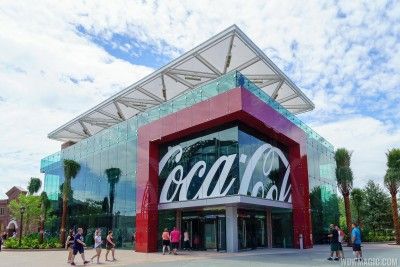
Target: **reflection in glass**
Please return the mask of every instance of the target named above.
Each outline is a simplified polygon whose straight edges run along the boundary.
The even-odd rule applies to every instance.
[[[118,168],[108,168],[110,169],[106,169],[105,172],[107,176],[108,182],[110,186],[109,193],[110,206],[109,211],[110,214],[113,214],[114,201],[115,193],[115,187],[116,185],[119,181],[121,173],[121,170]]]

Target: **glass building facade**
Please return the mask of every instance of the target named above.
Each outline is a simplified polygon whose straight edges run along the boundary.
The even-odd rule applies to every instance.
[[[80,164],[81,170],[72,181],[72,192],[68,204],[68,228],[83,227],[90,237],[95,228],[114,229],[114,235],[119,247],[133,248],[132,237],[136,231],[135,221],[136,211],[137,148],[138,128],[171,114],[212,98],[229,90],[240,87],[254,95],[303,131],[307,137],[307,157],[314,242],[323,242],[323,236],[329,223],[337,221],[338,217],[334,172],[335,166],[333,155],[333,148],[330,144],[243,75],[234,71],[184,93],[175,98],[142,112],[137,115],[117,124],[43,159],[41,163],[41,170],[45,176],[45,190],[51,199],[56,214],[61,215],[61,197],[60,188],[64,182],[63,160],[72,159]],[[188,156],[181,161],[189,169],[200,157],[210,164],[218,157],[235,153],[248,154],[261,144],[267,142],[277,147],[286,155],[286,147],[271,139],[238,125],[204,133],[182,143]],[[247,248],[253,246],[266,246],[267,227],[260,227],[266,224],[265,214],[256,210],[247,212],[238,211],[239,225],[240,248]],[[290,233],[291,229],[291,211],[274,208],[272,212],[272,223],[275,235],[272,235],[274,247],[291,247],[293,237]],[[206,232],[223,231],[225,213],[217,211],[213,214],[206,214],[198,210],[196,214],[183,212],[181,216],[183,224],[187,227],[191,217],[203,218],[204,223],[218,226],[207,226]],[[192,245],[213,247],[224,250],[224,239],[215,235],[210,235],[216,238],[207,239]],[[159,228],[176,223],[174,214],[169,211],[159,211]],[[269,163],[276,176],[282,176],[285,169],[281,161],[275,157]],[[237,156],[230,172],[230,176],[242,177],[244,170]],[[107,176],[109,168],[117,168],[121,171],[117,180]],[[266,196],[270,188],[258,188],[255,197]],[[239,179],[230,186],[229,194],[235,194],[239,188]],[[193,190],[188,190],[190,198],[202,183],[190,183]],[[174,142],[160,148],[161,155],[178,142]],[[254,233],[264,233],[264,237],[249,241]],[[279,182],[271,174],[269,187]],[[47,230],[57,234],[59,221],[52,228]],[[159,185],[161,186],[166,178],[161,172]],[[251,230],[243,232],[247,220],[250,226]],[[262,166],[254,169],[262,174]],[[170,198],[173,191],[172,187],[167,197]],[[278,194],[272,190],[272,198]],[[87,241],[89,245],[93,242],[89,237]],[[170,168],[174,166],[174,162],[170,162]],[[197,227],[192,223],[192,231]],[[253,184],[248,188],[255,188]],[[227,185],[223,184],[221,190]],[[253,179],[252,183],[258,183]],[[248,192],[249,196],[254,192]]]

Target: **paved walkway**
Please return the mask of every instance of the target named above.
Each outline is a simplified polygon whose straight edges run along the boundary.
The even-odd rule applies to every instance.
[[[102,259],[103,263],[99,266],[143,266],[150,267],[154,266],[161,267],[190,267],[194,266],[211,267],[230,267],[243,266],[247,267],[270,266],[345,266],[344,263],[334,262],[330,262],[326,260],[329,252],[329,247],[320,245],[310,249],[301,251],[294,249],[263,249],[233,253],[201,252],[181,252],[178,256],[170,255],[163,255],[160,253],[151,253],[147,254],[124,250],[116,250],[117,262],[104,262],[104,256],[105,250],[102,251]],[[42,267],[53,266],[69,266],[66,262],[66,251],[31,251],[27,252],[15,251],[2,251],[0,254],[0,267],[16,267],[23,266],[34,267],[38,266]],[[364,248],[364,258],[391,258],[397,261],[398,265],[389,265],[392,266],[400,266],[400,247],[383,244],[366,244]],[[349,258],[353,258],[351,248],[345,247],[345,255]],[[86,256],[90,257],[94,254],[94,250],[87,250]],[[78,256],[76,263],[82,266],[81,258]],[[93,263],[88,266],[97,266],[97,264]],[[372,264],[362,266],[377,266]]]

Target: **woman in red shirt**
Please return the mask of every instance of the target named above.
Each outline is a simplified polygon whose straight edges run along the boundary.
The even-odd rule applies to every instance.
[[[174,227],[172,232],[171,233],[171,239],[172,247],[174,255],[177,255],[177,250],[179,246],[179,244],[181,237],[180,231],[175,227]]]

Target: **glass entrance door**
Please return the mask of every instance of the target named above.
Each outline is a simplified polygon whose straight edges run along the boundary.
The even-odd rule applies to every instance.
[[[205,245],[205,249],[217,249],[217,220],[213,219],[206,219],[204,226],[204,235]]]
[[[258,211],[240,210],[238,213],[238,233],[239,249],[254,249],[258,247],[266,247],[267,245],[266,220],[265,215],[262,211]]]
[[[226,250],[226,223],[225,216],[221,217],[222,216],[206,216],[204,227],[204,231],[205,249],[221,251],[219,250]]]
[[[187,230],[189,234],[191,247],[196,250],[214,250],[218,251],[222,250],[226,250],[226,225],[225,214],[217,213],[219,215],[215,215],[215,211],[210,212],[202,211],[196,212],[182,212],[182,223],[183,231]]]

